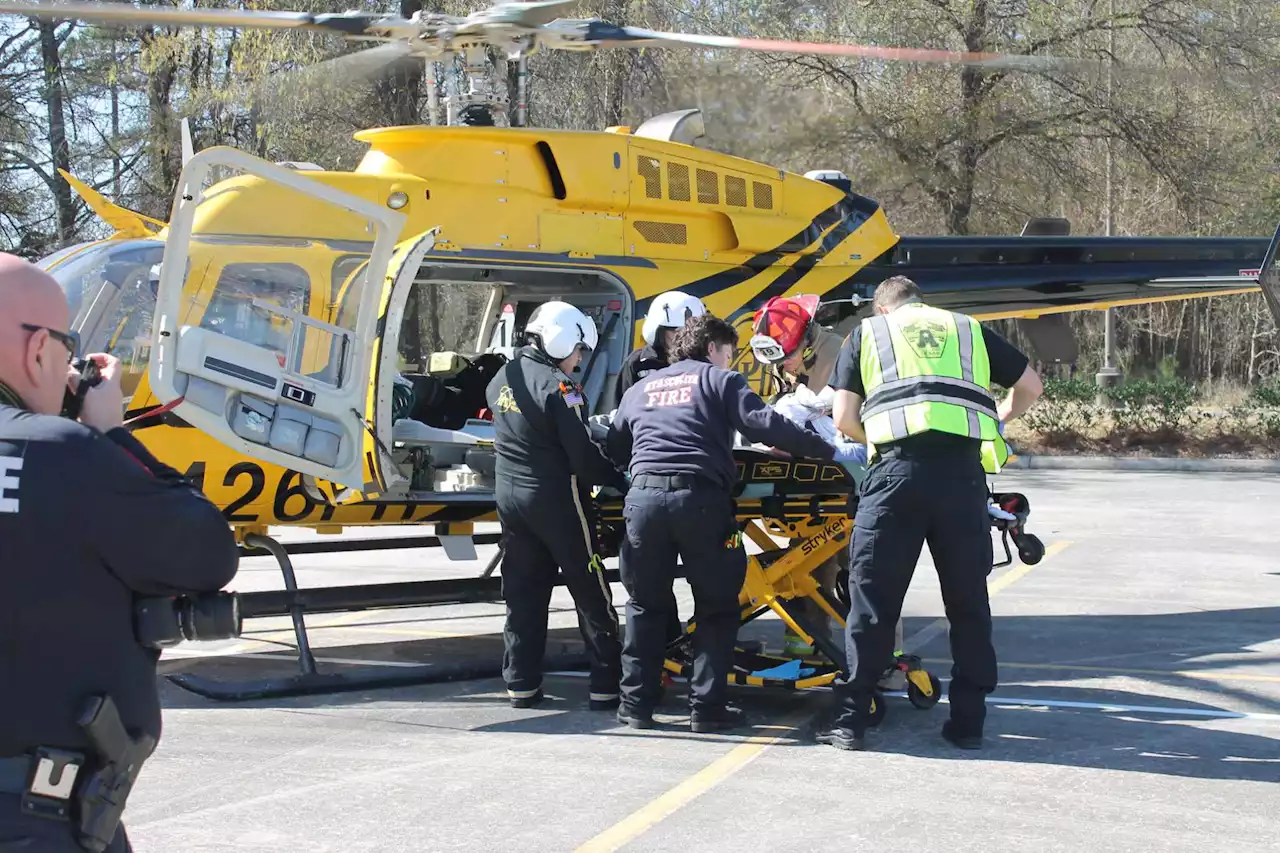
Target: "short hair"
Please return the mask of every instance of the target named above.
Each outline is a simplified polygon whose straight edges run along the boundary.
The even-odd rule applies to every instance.
[[[736,347],[739,337],[738,331],[730,324],[724,320],[707,313],[688,320],[683,327],[676,331],[675,338],[672,347],[672,363],[687,359],[707,361],[711,344],[729,344]]]
[[[885,280],[878,285],[874,294],[873,307],[891,309],[911,301],[922,301],[922,293],[917,284],[906,276],[896,275]]]

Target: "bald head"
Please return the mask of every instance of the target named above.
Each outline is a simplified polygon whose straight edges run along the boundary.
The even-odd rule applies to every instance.
[[[64,333],[69,331],[70,316],[68,303],[56,280],[33,264],[13,255],[0,253],[0,380],[14,390],[33,411],[56,415],[60,410],[67,379],[68,349],[48,331]],[[35,330],[25,329],[24,325],[41,327]]]

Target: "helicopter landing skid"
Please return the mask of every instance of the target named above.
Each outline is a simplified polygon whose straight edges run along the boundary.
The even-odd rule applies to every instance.
[[[385,667],[369,672],[320,672],[309,642],[304,614],[308,607],[307,597],[300,595],[289,553],[282,544],[267,536],[249,533],[244,540],[246,546],[268,552],[276,559],[284,579],[289,613],[297,645],[299,672],[294,675],[247,681],[220,681],[189,673],[180,673],[167,676],[172,683],[198,695],[220,701],[241,701],[411,686],[501,677],[501,660],[479,663]],[[317,609],[379,609],[387,607],[500,599],[500,580],[490,577],[500,560],[501,549],[480,578],[417,584],[413,587],[440,586],[449,588],[431,593],[421,589],[411,598],[401,595],[392,600],[373,591],[386,588],[366,587],[365,597],[357,602],[358,587],[346,587],[348,608],[336,608],[329,602]],[[547,671],[585,669],[589,664],[585,653],[549,657],[545,664]],[[244,608],[249,616],[276,615],[280,612],[265,608],[259,612],[251,606]]]

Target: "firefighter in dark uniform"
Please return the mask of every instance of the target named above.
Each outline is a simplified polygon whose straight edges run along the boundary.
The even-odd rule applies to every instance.
[[[614,462],[630,467],[631,483],[624,506],[626,533],[620,552],[620,574],[629,594],[619,721],[635,728],[649,728],[660,691],[665,632],[677,557],[681,559],[695,599],[694,665],[691,683],[691,725],[694,732],[711,732],[743,725],[742,712],[727,705],[727,684],[739,622],[738,595],[745,578],[746,559],[731,493],[739,480],[732,452],[734,430],[748,438],[802,456],[830,460],[835,449],[817,434],[794,424],[768,407],[738,372],[730,370],[738,333],[725,321],[705,314],[690,321],[677,333],[671,366],[646,378],[627,393],[611,424],[607,445]]]
[[[668,366],[672,340],[676,332],[687,320],[707,313],[702,301],[677,289],[659,294],[653,300],[640,330],[646,346],[631,352],[625,359],[617,380],[615,399],[615,406],[620,404],[627,390],[639,380]],[[668,644],[680,638],[683,632],[673,590],[669,609],[670,615],[666,633]]]
[[[949,689],[950,715],[942,736],[959,748],[980,748],[985,718],[985,698],[997,685],[997,667],[986,581],[993,561],[986,474],[998,472],[1008,456],[1001,425],[1025,413],[1043,389],[1026,356],[970,317],[924,305],[919,288],[906,277],[894,276],[876,289],[873,316],[863,320],[843,346],[832,384],[837,391],[832,418],[846,436],[866,444],[871,464],[861,489],[851,546],[850,611],[846,631],[847,669],[835,686],[840,708],[834,727],[818,739],[841,749],[863,749],[876,683],[892,660],[893,632],[923,544],[927,540],[938,575],[950,629],[953,670]],[[998,406],[990,392],[993,383],[1011,390]]]
[[[121,366],[115,358],[97,353],[89,356],[100,368],[103,380],[84,395],[78,420],[59,416],[68,388],[78,388],[78,375],[68,368],[79,342],[69,332],[69,306],[55,279],[23,260],[0,253],[0,539],[6,551],[0,582],[0,646],[3,650],[3,700],[0,704],[0,851],[129,851],[125,829],[113,816],[97,827],[97,844],[81,835],[79,818],[96,814],[87,796],[96,781],[122,767],[99,753],[78,721],[88,702],[109,700],[116,709],[126,737],[147,754],[161,734],[161,713],[156,684],[158,651],[139,645],[133,627],[135,597],[189,595],[216,591],[233,578],[239,561],[233,533],[218,509],[181,475],[158,461],[122,427]]]
[[[505,540],[500,576],[507,609],[503,674],[512,706],[530,708],[542,701],[542,668],[547,636],[549,603],[559,569],[576,604],[579,625],[591,662],[589,706],[595,711],[617,708],[621,650],[618,619],[596,545],[590,486],[605,484],[626,492],[626,480],[590,439],[583,390],[569,377],[584,355],[598,345],[595,322],[574,306],[554,300],[538,307],[524,330],[530,341],[497,373],[487,388],[487,402],[495,420],[496,502]]]

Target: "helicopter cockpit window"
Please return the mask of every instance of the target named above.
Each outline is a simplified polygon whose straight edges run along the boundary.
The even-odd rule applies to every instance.
[[[67,297],[73,319],[71,327],[81,336],[83,353],[106,352],[122,360],[124,395],[131,396],[145,371],[150,352],[153,319],[156,302],[157,271],[164,254],[164,243],[153,240],[110,241],[98,248],[87,250],[53,267],[54,258],[46,259],[46,267],[59,283]]]

